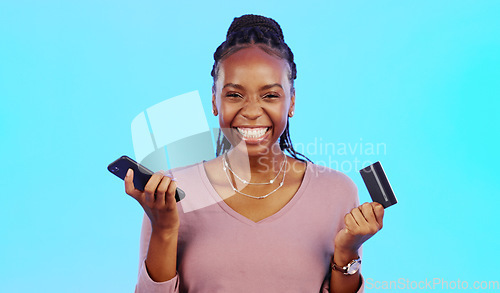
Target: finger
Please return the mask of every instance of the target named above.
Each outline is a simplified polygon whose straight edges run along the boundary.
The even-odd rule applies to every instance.
[[[346,230],[347,230],[352,233],[353,233],[358,230],[359,226],[358,224],[351,213],[347,213],[344,218],[345,226]]]
[[[375,215],[373,208],[373,205],[370,203],[364,203],[364,204],[360,206],[363,215],[369,224],[378,226],[378,222]]]
[[[160,182],[164,175],[160,172],[155,172],[151,177],[146,184],[144,188],[144,192],[151,193],[153,193],[154,194]]]
[[[362,213],[359,206],[358,208],[354,208],[351,210],[351,214],[352,214],[354,219],[358,225],[358,226],[363,227],[365,227],[368,223],[366,219]]]
[[[145,201],[145,196],[144,192],[139,190],[135,188],[133,180],[134,176],[134,171],[133,169],[129,169],[127,174],[125,178],[124,177],[126,193],[128,194],[142,205]]]
[[[175,206],[176,204],[175,194],[176,192],[177,186],[177,182],[174,180],[172,180],[167,191],[166,198],[165,198],[167,206]]]
[[[125,185],[125,192],[135,198],[137,195],[137,190],[134,185],[133,181],[134,173],[133,169],[129,168],[124,179]]]
[[[373,209],[376,219],[382,229],[383,226],[383,219],[385,211],[384,207],[380,203],[374,202],[372,205]]]
[[[133,181],[133,169],[129,168],[124,179],[125,185],[125,190],[127,194],[131,194],[135,189],[135,187]]]
[[[144,189],[145,197],[147,203],[150,204],[154,204],[155,200],[155,194],[158,186],[163,176],[164,175],[160,172],[155,172],[148,181]]]
[[[159,185],[158,186],[156,193],[155,206],[156,204],[159,208],[160,207],[165,205],[165,195],[172,179],[167,176],[163,176]]]

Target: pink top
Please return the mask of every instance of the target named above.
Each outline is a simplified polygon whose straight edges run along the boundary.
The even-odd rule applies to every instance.
[[[187,292],[191,293],[206,292],[253,292],[329,292],[330,272],[329,263],[333,253],[335,236],[343,227],[343,218],[351,209],[359,205],[356,185],[349,177],[338,171],[308,162],[302,183],[297,192],[287,204],[276,213],[258,222],[254,222],[238,213],[226,204],[212,186],[205,171],[203,162],[170,170],[178,182],[178,186],[185,191],[186,197],[177,204],[180,220],[176,277],[164,282],[153,282],[145,269],[145,261],[151,230],[150,222],[145,214],[143,221],[140,244],[140,262],[136,293],[175,292]],[[364,292],[364,282],[358,292]]]

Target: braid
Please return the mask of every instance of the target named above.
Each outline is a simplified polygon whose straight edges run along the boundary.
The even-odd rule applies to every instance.
[[[214,82],[214,88],[218,76],[220,63],[227,57],[239,50],[253,45],[257,45],[268,54],[273,55],[279,58],[286,60],[289,66],[289,71],[288,78],[291,84],[291,89],[293,90],[296,77],[296,65],[294,61],[294,56],[291,50],[284,41],[284,36],[280,25],[273,19],[258,15],[247,14],[240,17],[235,18],[231,24],[226,35],[226,39],[216,50],[214,54],[214,64],[211,72]],[[279,144],[282,151],[287,150],[292,157],[301,161],[306,161],[303,159],[299,159],[297,154],[312,162],[310,159],[294,150],[289,133],[289,121],[287,120],[286,128],[280,138]],[[219,131],[216,154],[218,156],[228,150],[232,146],[223,134],[221,139],[221,129]]]
[[[296,159],[302,161],[306,161],[303,159],[301,159],[296,156],[299,155],[307,160],[312,163],[312,161],[304,155],[296,151],[293,147],[289,133],[289,122],[287,118],[287,122],[285,130],[281,136],[280,137],[280,149],[284,151],[284,150],[288,151],[289,154]]]
[[[261,16],[257,15],[253,15],[249,14],[235,19],[230,26],[227,33],[226,38],[228,38],[230,34],[240,30],[246,27],[259,27],[263,31],[271,31],[284,43],[284,38],[283,33],[280,26],[275,20]]]
[[[284,41],[283,33],[278,23],[274,19],[252,14],[239,17],[234,19],[227,32],[226,39],[217,49],[214,54],[214,58],[215,62],[213,66],[211,74],[214,79],[214,84],[218,75],[219,65],[226,57],[239,50],[247,47],[251,45],[256,44],[265,51],[270,54],[286,60],[290,67],[289,78],[293,89],[294,81],[296,78],[296,65],[294,61],[294,55],[288,46]]]

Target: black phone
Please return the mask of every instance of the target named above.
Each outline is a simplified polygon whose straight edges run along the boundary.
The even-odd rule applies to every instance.
[[[147,183],[151,177],[155,173],[124,154],[123,156],[122,156],[107,166],[107,169],[112,173],[123,180],[124,179],[129,168],[133,169],[134,173],[133,183],[136,189],[143,191]],[[181,200],[185,197],[185,192],[181,189],[177,187],[176,190],[175,198],[177,202]]]

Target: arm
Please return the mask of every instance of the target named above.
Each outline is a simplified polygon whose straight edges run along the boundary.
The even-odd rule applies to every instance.
[[[352,209],[350,213],[346,214],[344,218],[345,226],[335,237],[335,246],[333,258],[336,264],[340,266],[345,266],[352,260],[358,258],[358,252],[361,248],[361,245],[379,231],[383,225],[383,221],[384,209],[382,205],[378,203],[373,202],[371,203],[365,203],[358,207]],[[363,282],[359,271],[352,275],[346,277],[342,272],[331,270],[330,293],[351,292],[358,292],[363,290]]]
[[[130,195],[140,203],[147,217],[144,217],[141,235],[141,254],[140,258],[141,262],[135,293],[146,292],[151,293],[160,292],[179,292],[179,282],[176,270],[178,233],[180,225],[175,197],[176,183],[166,176],[161,172],[157,172],[150,178],[143,191],[138,190],[134,187],[133,180],[133,170],[129,169],[125,178],[125,187],[126,193]]]
[[[344,282],[343,278],[339,278],[332,276],[333,270],[330,268],[325,278],[321,288],[320,293],[330,293],[330,285],[334,283],[343,282]],[[359,293],[363,293],[364,291],[365,284],[364,283],[364,279],[361,273],[361,269],[360,269],[357,275],[359,275],[359,282],[360,286],[359,286],[357,291],[353,291]],[[362,258],[362,246],[359,250],[359,257]],[[347,277],[342,274],[339,275],[342,277]],[[340,264],[339,262],[339,265],[346,265],[344,264]],[[353,259],[350,259],[348,262]],[[334,278],[336,279],[332,279],[332,277]]]
[[[361,275],[359,269],[355,274],[347,276],[342,273],[341,271],[331,270],[330,285],[330,292],[363,292],[362,288],[362,280]],[[353,251],[342,251],[339,249],[335,249],[334,252],[333,259],[338,266],[344,266],[354,259],[358,258],[358,253]]]
[[[179,293],[179,277],[177,271],[175,270],[177,241],[177,236],[169,238],[167,237],[166,242],[160,235],[159,241],[153,240],[158,237],[153,235],[149,218],[144,214],[143,222],[142,226],[140,244],[140,256],[138,281],[135,290],[136,293],[147,292],[168,292]],[[174,265],[173,277],[169,278],[169,276],[165,277],[166,281],[160,281],[155,274],[158,272],[161,274],[168,273],[168,269]],[[170,257],[165,257],[166,253],[170,255],[175,251],[175,255]],[[153,260],[153,264],[148,263],[148,259]],[[156,263],[155,264],[154,259],[161,260]],[[161,256],[155,256],[160,252]],[[167,270],[161,269],[163,268],[167,268]]]
[[[177,246],[178,234],[178,230],[170,233],[156,233],[153,231],[151,235],[147,257],[145,261],[146,268],[151,278],[157,282],[167,281],[175,277],[176,273]]]

